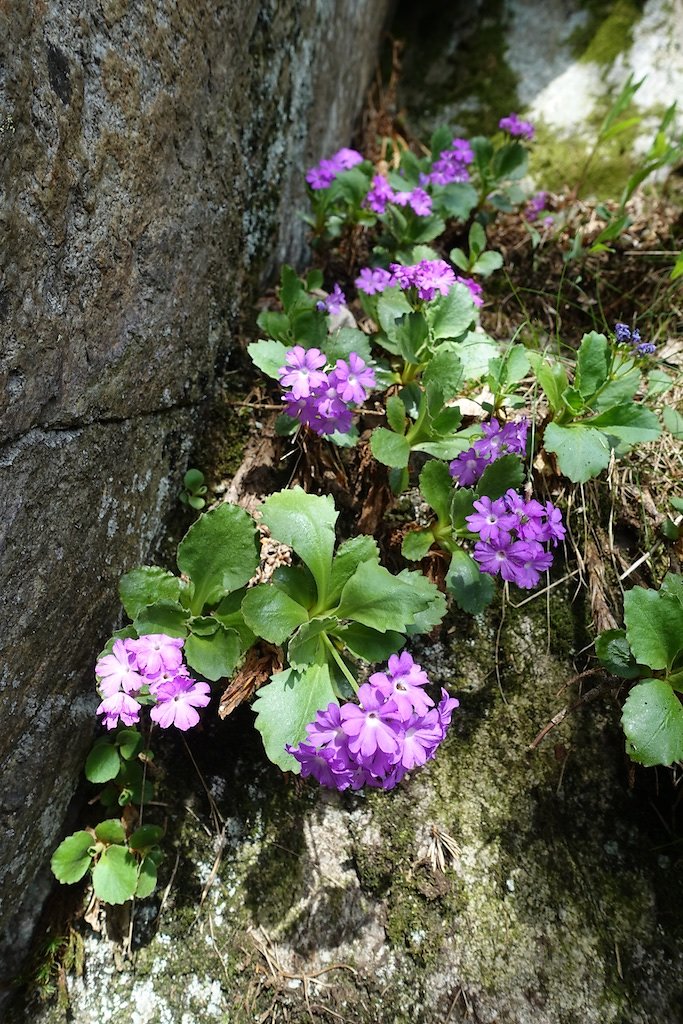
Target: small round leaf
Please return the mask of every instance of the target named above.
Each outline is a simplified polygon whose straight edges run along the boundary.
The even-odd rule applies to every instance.
[[[93,838],[90,832],[84,831],[78,831],[65,839],[57,848],[51,858],[51,869],[58,881],[68,884],[76,882],[83,877],[91,865],[92,857],[89,851],[93,844]]]
[[[85,766],[85,775],[89,781],[98,784],[108,782],[116,777],[120,768],[120,759],[116,748],[110,743],[98,743],[93,748],[87,758]]]
[[[112,846],[104,851],[93,870],[93,884],[96,896],[103,902],[113,904],[121,904],[132,898],[136,891],[138,879],[137,861],[127,848],[120,846]]]
[[[163,837],[165,833],[162,827],[155,825],[143,825],[134,832],[130,838],[129,843],[129,847],[133,850],[142,851],[157,844]]]
[[[157,881],[157,866],[150,857],[146,857],[141,864],[135,894],[137,897],[142,899],[150,895],[156,887]]]
[[[107,819],[96,826],[95,831],[96,839],[103,843],[110,844],[119,844],[125,842],[125,831],[119,819]]]

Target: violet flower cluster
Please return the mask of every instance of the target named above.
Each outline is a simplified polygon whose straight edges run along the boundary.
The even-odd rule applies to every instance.
[[[655,344],[648,342],[642,342],[641,336],[638,330],[635,329],[631,330],[625,323],[617,322],[614,328],[615,337],[618,344],[627,344],[631,346],[636,355],[643,356],[650,355],[655,352]]]
[[[164,634],[147,634],[136,638],[116,639],[111,653],[98,660],[95,669],[100,694],[103,698],[95,713],[103,715],[103,724],[110,730],[116,728],[120,720],[126,727],[139,723],[141,705],[153,701],[150,718],[164,729],[173,725],[183,732],[199,723],[199,715],[196,708],[206,706],[210,699],[210,688],[207,683],[197,681],[190,677],[182,656],[183,639],[170,637]],[[145,698],[142,703],[137,698]]]
[[[331,315],[337,315],[346,304],[346,296],[338,283],[335,283],[333,289],[324,300],[320,300],[316,303],[316,307],[319,311],[327,313]]]
[[[348,433],[351,427],[354,407],[363,404],[369,392],[376,385],[374,370],[355,352],[350,353],[348,361],[339,358],[333,369],[327,370],[327,357],[317,348],[305,349],[301,346],[295,346],[286,352],[286,365],[280,368],[278,372],[281,385],[287,390],[284,396],[286,414],[298,420],[319,435],[331,434],[335,432]]]
[[[470,180],[470,176],[466,166],[474,161],[474,153],[469,141],[459,138],[454,138],[449,149],[442,151],[438,159],[432,163],[431,173],[420,175],[420,181],[422,185],[440,185],[444,186],[456,182],[466,182]]]
[[[386,672],[375,672],[359,690],[359,704],[348,702],[341,705],[331,702],[306,728],[308,738],[296,746],[287,745],[286,749],[301,765],[301,777],[313,776],[321,785],[338,790],[359,789],[365,785],[390,790],[409,772],[433,758],[448,729],[453,711],[460,703],[442,688],[442,699],[437,706],[424,689],[429,683],[428,677],[408,652],[390,656]]]
[[[392,263],[389,271],[379,268],[363,268],[355,282],[357,288],[369,295],[382,292],[387,288],[397,286],[405,290],[414,287],[420,300],[429,301],[438,293],[445,296],[456,281],[455,273],[445,261],[437,259],[435,260],[422,260],[417,264],[409,266]]]
[[[528,427],[528,420],[511,421],[501,426],[496,418],[492,418],[490,422],[482,424],[483,437],[476,440],[470,448],[462,452],[450,464],[449,469],[450,473],[462,487],[472,486],[479,479],[488,465],[507,453],[525,455]]]
[[[554,217],[546,212],[547,192],[541,191],[534,194],[527,203],[524,214],[525,218],[528,222],[536,222],[542,213],[547,213],[543,220],[543,226],[548,227],[554,223]]]
[[[305,176],[307,182],[313,190],[320,190],[328,188],[339,174],[363,162],[364,158],[358,151],[347,148],[342,148],[330,158],[322,159],[319,164],[308,170]]]
[[[455,278],[456,283],[459,283],[467,287],[471,294],[474,304],[480,308],[483,304],[483,287],[472,278],[458,275]]]
[[[526,590],[536,586],[542,573],[549,569],[553,560],[553,553],[542,545],[549,542],[554,548],[566,535],[560,511],[549,500],[544,506],[534,499],[527,501],[513,489],[509,489],[503,497],[493,500],[484,496],[474,502],[475,513],[465,518],[470,532],[479,534],[479,541],[475,544],[473,556],[484,572],[494,576],[499,574],[506,580]]]
[[[531,141],[535,134],[535,128],[530,122],[520,119],[516,113],[513,112],[499,120],[499,128],[512,137],[518,137]]]
[[[386,178],[381,175],[375,175],[372,180],[372,185],[363,201],[363,205],[379,215],[384,214],[389,203],[393,203],[400,206],[409,206],[417,216],[428,216],[432,209],[432,199],[423,188],[416,187],[409,191],[395,191],[390,185]]]

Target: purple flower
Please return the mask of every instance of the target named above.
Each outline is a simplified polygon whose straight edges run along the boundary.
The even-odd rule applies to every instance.
[[[391,273],[381,268],[363,268],[360,272],[359,277],[355,279],[355,284],[358,289],[369,295],[382,292],[387,288],[395,284]]]
[[[422,260],[416,273],[416,284],[419,298],[429,302],[438,291],[442,296],[446,296],[455,281],[455,274],[449,265],[444,260]]]
[[[466,182],[470,178],[466,165],[473,161],[474,155],[472,148],[467,140],[456,138],[452,140],[451,148],[441,152],[438,159],[433,162],[431,172],[420,176],[420,180],[422,185],[431,184],[445,186],[454,182]]]
[[[474,442],[474,447],[478,455],[488,459],[490,461],[494,461],[507,452],[507,444],[500,425],[497,419],[493,417],[490,422],[482,424],[483,437]]]
[[[318,165],[310,169],[305,176],[307,182],[313,190],[321,190],[329,187],[337,176],[342,172],[349,169],[363,161],[363,156],[355,150],[342,148],[330,158],[321,160]]]
[[[653,343],[645,342],[640,344],[636,348],[636,354],[640,356],[650,355],[654,353],[656,349],[655,345]]]
[[[517,567],[513,582],[518,586],[525,589],[532,589],[539,581],[541,573],[550,568],[553,560],[552,553],[544,549],[541,544],[535,541],[519,542],[524,545],[524,550],[518,549],[518,556],[520,563]]]
[[[432,757],[443,737],[443,732],[439,718],[438,712],[435,710],[423,716],[414,713],[404,725],[403,744],[399,764],[407,770],[423,765],[428,759]]]
[[[449,468],[450,475],[455,478],[461,487],[467,487],[476,482],[480,477],[488,464],[488,460],[482,456],[478,455],[476,449],[473,447],[461,453],[450,463]]]
[[[364,158],[362,154],[356,150],[344,147],[331,157],[331,163],[336,166],[340,170],[347,170],[363,162]]]
[[[287,365],[278,370],[280,381],[283,387],[290,387],[293,399],[306,398],[310,395],[312,390],[319,387],[327,382],[326,374],[319,369],[326,365],[326,357],[316,348],[306,349],[297,345],[287,351],[285,359]]]
[[[387,204],[395,200],[395,194],[388,182],[382,175],[375,175],[372,180],[372,186],[362,203],[374,212],[381,215],[385,212]]]
[[[182,648],[185,641],[181,638],[173,638],[163,634],[147,634],[139,637],[139,639],[130,641],[130,647],[135,653],[139,670],[149,677],[154,677],[163,671],[177,669],[182,663]]]
[[[316,747],[326,746],[334,753],[337,758],[348,760],[348,738],[342,727],[340,706],[335,702],[330,702],[325,710],[319,710],[314,721],[306,726],[308,740]]]
[[[174,680],[163,683],[156,690],[157,703],[150,711],[150,717],[164,729],[174,725],[181,731],[185,731],[194,726],[200,721],[196,707],[204,707],[210,702],[210,688],[207,683],[198,682],[188,676],[178,675]]]
[[[549,541],[556,547],[559,541],[564,540],[566,533],[566,529],[563,524],[561,511],[548,501],[545,506],[545,513],[547,517],[546,523],[542,526],[542,535],[537,538],[538,540]]]
[[[545,208],[547,197],[547,192],[543,191],[539,191],[529,200],[526,206],[525,215],[526,220],[530,222],[536,221]]]
[[[337,360],[335,369],[330,376],[330,382],[336,389],[338,396],[346,403],[353,403],[359,405],[365,401],[370,390],[375,387],[376,382],[374,370],[366,365],[362,358],[352,351],[349,356],[348,364],[344,359]]]
[[[624,323],[618,322],[614,324],[614,329],[617,342],[621,344],[630,342],[631,338],[631,329]]]
[[[509,488],[504,497],[506,506],[509,512],[515,516],[516,522],[514,528],[517,534],[518,539],[542,541],[548,539],[544,522],[546,517],[546,510],[539,502],[534,499],[527,501],[517,492]]]
[[[516,582],[517,573],[522,567],[523,561],[527,554],[525,541],[513,541],[510,534],[501,534],[499,538],[488,542],[480,541],[476,543],[473,554],[474,558],[480,565],[482,571],[494,576],[500,573],[502,578],[510,582]]]
[[[301,774],[302,778],[314,777],[322,786],[342,791],[352,786],[353,772],[351,768],[344,766],[342,762],[335,758],[334,752],[328,748],[317,749],[314,745],[303,741],[297,747],[287,744],[285,749],[301,764]]]
[[[327,297],[322,304],[326,312],[332,315],[337,315],[346,304],[346,298],[344,293],[338,283],[335,284],[332,291]]]
[[[106,697],[99,705],[96,710],[96,714],[104,716],[102,724],[109,730],[116,728],[120,719],[127,728],[139,722],[140,706],[130,695],[121,690]]]
[[[530,141],[533,139],[535,132],[534,126],[529,122],[520,119],[517,114],[513,112],[499,120],[499,128],[504,131],[512,137],[520,137]]]
[[[122,639],[117,639],[113,645],[112,653],[98,660],[95,667],[96,676],[100,678],[99,688],[104,697],[111,697],[121,690],[130,693],[139,691],[145,682],[141,675],[136,671],[137,663],[134,651],[127,650],[127,645]]]
[[[417,187],[410,191],[399,192],[394,195],[393,202],[401,206],[409,205],[413,211],[418,216],[427,216],[431,213],[432,207],[432,198],[421,188]]]
[[[441,689],[442,698],[437,706],[437,710],[442,729],[444,739],[447,730],[451,722],[452,713],[459,705],[457,698],[452,698],[444,688]]]
[[[349,738],[349,749],[351,753],[359,755],[364,763],[372,761],[377,753],[388,755],[391,763],[395,763],[400,749],[397,708],[393,701],[386,701],[380,691],[368,684],[364,684],[359,690],[360,706],[348,703],[341,708],[342,728]]]
[[[470,277],[464,277],[459,275],[455,277],[455,281],[467,287],[471,294],[474,304],[480,308],[483,304],[483,288],[480,284]]]
[[[471,532],[479,534],[482,541],[506,542],[510,540],[510,534],[517,522],[517,517],[508,511],[504,499],[501,498],[493,501],[487,496],[482,496],[479,500],[475,501],[472,506],[478,511],[465,518]]]
[[[385,699],[392,699],[397,709],[399,717],[403,721],[410,719],[414,713],[421,716],[427,713],[434,704],[433,700],[423,690],[429,681],[426,674],[408,652],[403,652],[400,656],[392,655],[389,660],[387,673],[375,673],[370,676],[369,683],[380,691]]]
[[[338,395],[335,387],[331,384],[321,393],[317,393],[310,398],[312,408],[309,413],[307,425],[319,435],[331,434],[337,431],[341,433],[348,433],[352,424],[353,415],[351,410]]]

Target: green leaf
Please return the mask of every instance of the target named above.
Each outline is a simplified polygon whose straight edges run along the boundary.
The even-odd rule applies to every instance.
[[[487,373],[490,360],[500,355],[500,345],[485,334],[473,331],[468,333],[458,345],[458,353],[462,362],[464,379],[469,380],[478,379]]]
[[[683,607],[674,595],[670,593],[635,587],[624,595],[624,618],[628,642],[637,662],[653,669],[670,669],[677,655],[683,648]]]
[[[668,572],[665,576],[660,588],[660,592],[669,595],[677,600],[683,606],[683,575]],[[676,500],[672,498],[671,502],[673,505]],[[678,498],[678,505],[683,504]],[[683,507],[678,510],[683,512]]]
[[[403,315],[396,320],[394,331],[394,339],[398,345],[401,356],[408,363],[416,364],[420,362],[420,351],[428,336],[428,324],[422,313],[416,312],[410,312]]]
[[[597,475],[608,466],[610,458],[610,445],[605,435],[592,427],[576,426],[564,427],[551,422],[545,429],[544,440],[544,447],[557,455],[558,463],[561,472],[574,482],[584,482]]]
[[[461,423],[462,415],[458,406],[445,406],[433,419],[431,425],[432,436],[451,436]]]
[[[300,774],[300,765],[285,749],[286,744],[296,745],[306,737],[306,725],[313,721],[317,712],[336,700],[327,664],[310,666],[306,671],[299,673],[290,668],[273,676],[270,682],[259,689],[257,698],[252,706],[256,714],[255,727],[261,734],[268,758],[284,770]]]
[[[599,429],[608,435],[616,437],[629,446],[639,443],[654,440],[660,436],[661,429],[656,415],[653,411],[630,402],[615,407],[585,421],[586,424]]]
[[[268,340],[274,339],[285,344],[285,347],[290,347],[293,337],[289,318],[285,313],[277,311],[262,311],[257,318],[257,324],[270,336]]]
[[[438,590],[434,585],[419,573],[404,573],[394,576],[384,567],[375,562],[367,562],[360,565],[353,576],[348,580],[343,590],[338,608],[335,613],[340,619],[350,619],[382,632],[391,631],[404,632],[408,626],[416,622],[418,614],[427,610],[437,600]],[[427,586],[421,584],[422,579]]]
[[[382,427],[378,427],[372,433],[370,443],[373,456],[384,465],[396,468],[403,468],[407,467],[410,455],[410,445],[405,436],[401,435]]]
[[[96,839],[100,842],[108,844],[121,844],[125,842],[125,829],[119,819],[108,819],[96,825],[95,832]]]
[[[641,374],[639,369],[631,359],[623,362],[617,370],[615,378],[607,383],[589,403],[591,408],[598,411],[610,409],[615,406],[630,402],[638,389],[641,381]]]
[[[494,579],[488,574],[482,573],[478,565],[470,555],[461,548],[457,548],[453,553],[446,577],[446,585],[449,591],[453,596],[457,605],[464,611],[470,614],[480,614],[491,602],[494,592]]]
[[[144,607],[163,601],[178,602],[180,595],[181,581],[171,573],[155,566],[141,566],[122,576],[119,585],[119,595],[123,606],[129,618],[133,621]]]
[[[662,765],[667,766],[683,758],[683,708],[676,694],[668,683],[659,679],[648,679],[633,687],[623,707],[622,723],[626,739],[626,751],[632,759],[646,766]]]
[[[332,631],[344,644],[352,654],[366,661],[373,663],[384,661],[392,654],[397,652],[405,643],[405,638],[402,633],[393,631],[381,632],[362,625],[358,623],[351,623],[344,626],[339,626]]]
[[[563,366],[558,362],[547,363],[538,353],[529,352],[528,355],[537,380],[543,390],[554,413],[560,413],[565,409],[563,396],[568,387],[568,378]]]
[[[103,741],[94,745],[87,758],[84,771],[87,779],[91,782],[97,784],[102,784],[114,779],[118,774],[121,765],[118,751],[111,743]]]
[[[438,438],[432,441],[412,445],[413,450],[429,454],[438,459],[451,460],[455,458],[461,451],[466,450],[469,446],[469,442],[460,435],[454,435],[450,437]]]
[[[520,142],[510,142],[503,146],[494,153],[492,161],[492,173],[496,179],[519,179],[525,175],[528,162],[528,152]]]
[[[530,363],[526,348],[520,344],[513,344],[506,351],[502,357],[490,360],[489,364],[490,386],[493,391],[504,390],[508,385],[518,383],[529,373]]]
[[[436,460],[430,460],[423,468],[419,477],[419,488],[423,497],[435,512],[439,520],[443,522],[450,522],[450,509],[453,496],[453,480],[446,464]]]
[[[398,395],[391,395],[386,402],[386,409],[387,421],[392,431],[400,435],[405,432],[406,420],[405,408],[401,399]]]
[[[664,425],[668,432],[674,436],[677,440],[683,440],[683,415],[671,406],[666,406],[663,411],[663,419]]]
[[[103,852],[93,870],[92,877],[94,890],[97,897],[103,902],[111,904],[121,904],[132,898],[136,891],[138,879],[138,870],[137,861],[129,851],[124,846],[110,846]]]
[[[196,616],[191,619],[189,624],[190,632],[197,636],[211,636],[219,629],[219,621],[212,615],[208,616]]]
[[[446,613],[447,607],[445,597],[431,581],[419,571],[404,569],[396,578],[401,584],[409,587],[412,592],[413,600],[421,599],[424,603],[423,609],[415,613],[414,622],[408,625],[406,631],[408,635],[413,635],[430,632],[436,626],[440,624]]]
[[[91,833],[84,831],[78,831],[62,841],[53,854],[51,860],[51,870],[58,881],[67,884],[71,884],[80,880],[90,868],[92,861],[92,856],[88,851],[93,847],[94,841]]]
[[[263,339],[247,345],[247,351],[254,365],[269,377],[275,380],[279,380],[279,369],[286,365],[285,359],[287,348],[282,342],[271,339]]]
[[[665,371],[657,367],[653,369],[648,373],[647,380],[647,398],[650,400],[654,398],[660,397],[668,391],[672,386],[674,382],[671,376]],[[633,372],[638,382],[640,378],[640,371],[635,367]],[[632,393],[626,397],[631,398],[637,389],[637,384]]]
[[[456,267],[464,272],[468,273],[470,268],[470,261],[463,250],[459,247],[454,247],[450,252],[449,257]]]
[[[241,653],[240,639],[236,631],[217,623],[218,627],[214,633],[209,635],[196,635],[191,632],[185,643],[184,652],[189,666],[209,680],[214,681],[231,676],[239,660]]]
[[[262,505],[262,518],[274,538],[291,547],[309,568],[316,582],[319,600],[323,601],[326,595],[335,542],[335,526],[338,515],[331,497],[308,494],[300,486],[272,494]]]
[[[140,865],[136,888],[134,895],[140,899],[144,899],[153,893],[157,884],[157,866],[149,856],[144,858]]]
[[[188,531],[178,547],[177,558],[178,568],[192,579],[195,589],[192,601],[192,611],[196,614],[201,614],[205,605],[215,605],[227,594],[245,585],[254,574],[259,563],[259,548],[255,524],[250,515],[236,505],[225,503],[201,515]]]
[[[476,189],[468,183],[453,183],[437,191],[435,197],[435,205],[438,210],[457,220],[466,221],[477,204],[478,200]]]
[[[158,633],[163,633],[172,637],[186,637],[188,629],[189,612],[177,602],[163,601],[156,604],[145,607],[139,613],[134,622],[134,626],[139,636]]]
[[[438,348],[427,365],[423,373],[422,378],[425,385],[433,382],[438,383],[445,401],[457,395],[463,381],[463,366],[459,354],[461,345],[453,343],[443,343]]]
[[[342,543],[339,547],[333,561],[328,599],[328,604],[331,608],[338,600],[344,586],[362,563],[372,561],[379,561],[379,548],[373,537],[366,535],[358,535]]]
[[[431,328],[431,334],[434,340],[445,339],[456,339],[465,334],[476,319],[476,309],[471,294],[465,285],[456,282],[450,289],[446,296],[439,295],[426,304],[425,312]]]
[[[271,643],[281,644],[302,624],[308,621],[308,611],[283,591],[269,583],[263,583],[247,591],[242,603],[242,613],[247,624],[254,633]]]
[[[312,608],[317,597],[315,582],[310,572],[306,566],[279,566],[273,573],[270,582],[299,605],[306,609]]]
[[[484,229],[480,223],[475,220],[470,227],[468,235],[468,244],[471,257],[477,258],[482,251],[486,248],[487,241]]]
[[[143,739],[140,733],[134,729],[119,729],[116,734],[114,739],[116,746],[118,746],[121,757],[129,761],[136,757],[142,747]]]
[[[516,489],[520,487],[524,478],[524,467],[518,456],[511,454],[507,454],[487,465],[477,485],[476,489],[478,497],[485,496],[495,500],[503,496],[509,488]]]
[[[638,678],[640,673],[628,643],[625,631],[620,629],[611,629],[603,632],[596,638],[595,647],[597,657],[609,672],[620,677],[628,679]]]
[[[430,549],[434,541],[434,536],[431,529],[421,529],[419,530],[412,530],[405,534],[402,541],[401,552],[404,558],[411,561],[418,561],[422,560]]]
[[[495,271],[499,269],[503,266],[503,258],[501,252],[489,250],[480,255],[472,266],[470,271],[474,274],[486,277],[491,275]]]
[[[405,314],[412,312],[412,308],[408,302],[403,291],[397,288],[389,288],[382,293],[377,303],[377,315],[381,327],[392,341],[396,342],[396,320]]]
[[[161,826],[153,825],[143,825],[132,834],[129,840],[129,849],[141,852],[145,852],[149,848],[159,843],[165,834],[165,830]]]
[[[451,505],[450,517],[454,528],[459,531],[468,531],[466,517],[474,513],[473,501],[476,500],[476,495],[473,489],[457,487],[454,493]]]
[[[306,669],[309,665],[322,662],[329,659],[329,652],[325,642],[324,634],[328,632],[338,625],[338,619],[331,617],[323,617],[308,621],[295,632],[288,645],[287,654],[288,661],[293,668],[300,670]]]
[[[355,353],[367,363],[371,361],[371,351],[369,337],[363,331],[352,328],[341,328],[327,338],[322,349],[323,353],[327,356],[329,363],[334,364],[339,359],[348,360],[350,354]]]
[[[594,331],[583,335],[577,358],[575,385],[582,397],[587,399],[597,391],[607,380],[610,364],[610,349],[606,337]]]

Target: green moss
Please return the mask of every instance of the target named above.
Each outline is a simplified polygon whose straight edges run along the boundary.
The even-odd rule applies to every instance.
[[[592,195],[602,200],[618,200],[629,178],[639,165],[634,153],[633,144],[639,129],[634,126],[601,145],[593,159],[589,163],[590,148],[584,140],[595,138],[607,110],[606,106],[594,113],[585,129],[579,134],[563,138],[541,123],[537,127],[537,142],[530,156],[530,172],[535,181],[550,191],[559,192],[572,189],[581,183],[581,196]]]
[[[632,0],[585,0],[583,5],[589,14],[585,24],[575,29],[568,41],[573,54],[578,60],[606,65],[611,64],[619,54],[627,50],[632,42],[632,29],[642,15],[642,3],[637,3]]]

